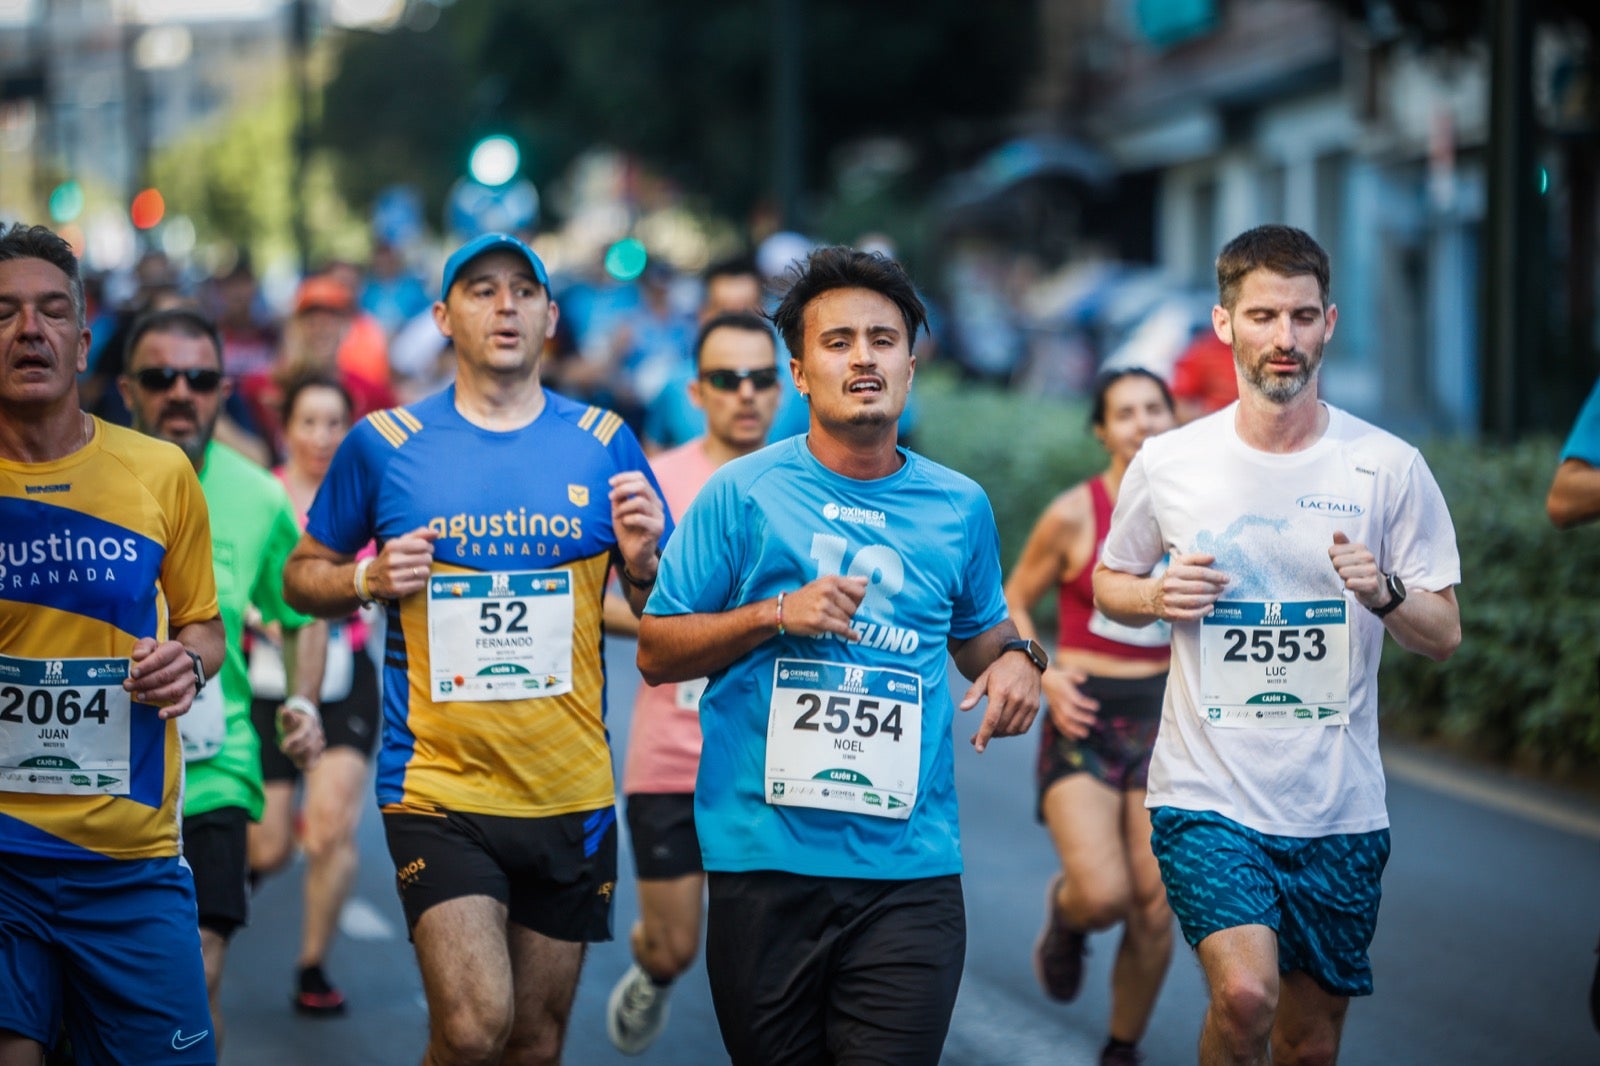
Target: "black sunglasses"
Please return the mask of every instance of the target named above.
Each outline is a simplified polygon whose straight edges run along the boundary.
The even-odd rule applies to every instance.
[[[748,380],[756,391],[763,391],[774,387],[778,380],[778,372],[775,367],[762,369],[742,370],[719,369],[704,372],[700,375],[701,379],[714,388],[721,391],[737,391],[743,382]]]
[[[212,369],[190,368],[186,369],[166,368],[149,368],[138,371],[134,376],[139,385],[146,390],[164,392],[170,390],[180,376],[185,380],[190,390],[199,393],[210,393],[218,388],[222,379],[222,372]]]

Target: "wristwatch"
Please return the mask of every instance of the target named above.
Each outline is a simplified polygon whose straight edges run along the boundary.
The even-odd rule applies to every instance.
[[[1391,596],[1390,601],[1381,607],[1371,609],[1375,617],[1382,618],[1395,610],[1405,601],[1407,593],[1405,586],[1397,574],[1393,573],[1383,574],[1385,584]]]
[[[202,658],[197,652],[186,648],[185,652],[191,658],[195,679],[195,688],[194,695],[198,696],[203,689],[207,681]]]
[[[1001,654],[1013,651],[1020,651],[1026,654],[1035,666],[1041,673],[1045,671],[1050,663],[1042,646],[1036,640],[1021,638],[1006,641],[1001,647]]]

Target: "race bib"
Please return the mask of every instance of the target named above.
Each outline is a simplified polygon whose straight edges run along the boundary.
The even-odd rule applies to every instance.
[[[348,642],[348,631],[342,623],[329,626],[327,650],[319,703],[325,705],[347,699],[353,686],[354,653]],[[252,693],[256,698],[282,700],[287,694],[287,681],[281,647],[257,633],[251,648],[248,667],[249,680]]]
[[[677,709],[698,714],[701,700],[708,685],[708,678],[698,678],[692,680],[679,683],[675,685],[674,702]]]
[[[1348,606],[1344,599],[1297,602],[1263,601],[1218,601],[1212,614],[1202,620],[1200,714],[1209,724],[1226,727],[1265,728],[1347,725],[1349,721],[1349,641]]]
[[[38,660],[0,656],[0,791],[77,795],[125,795],[129,794],[131,697],[121,686],[130,671],[128,659],[84,659]]]
[[[189,711],[177,719],[184,761],[195,762],[211,758],[221,751],[226,735],[226,703],[223,690],[221,671],[210,679],[193,701]]]
[[[498,701],[562,695],[571,691],[574,602],[570,572],[559,570],[433,576],[428,585],[430,696],[437,701]]]
[[[914,806],[919,785],[922,702],[922,683],[919,675],[901,670],[796,659],[779,659],[775,665],[766,750],[765,797],[770,805],[801,806],[905,820]]]

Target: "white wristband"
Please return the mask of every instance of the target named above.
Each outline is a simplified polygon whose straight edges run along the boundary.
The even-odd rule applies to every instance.
[[[306,715],[314,721],[321,722],[318,706],[306,697],[296,694],[287,697],[283,702],[282,706],[284,710],[297,712]]]
[[[371,605],[374,601],[367,584],[367,572],[374,559],[369,556],[358,561],[354,573],[354,587],[356,595],[363,606]]]

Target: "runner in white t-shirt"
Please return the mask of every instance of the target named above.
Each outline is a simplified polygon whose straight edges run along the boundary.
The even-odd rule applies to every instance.
[[[1217,262],[1220,299],[1212,318],[1218,336],[1233,347],[1242,396],[1236,405],[1148,441],[1127,470],[1095,577],[1096,604],[1112,619],[1130,624],[1172,622],[1172,666],[1148,781],[1154,847],[1172,908],[1205,970],[1211,997],[1200,1040],[1201,1063],[1334,1062],[1349,997],[1373,991],[1368,957],[1389,843],[1377,725],[1377,672],[1385,631],[1408,650],[1442,661],[1459,645],[1459,559],[1446,503],[1419,452],[1401,440],[1317,399],[1322,351],[1336,324],[1326,254],[1307,233],[1270,224],[1244,233],[1225,246]],[[1151,570],[1170,553],[1170,567],[1158,577]]]

